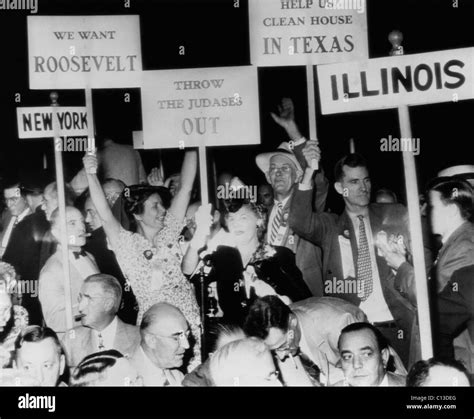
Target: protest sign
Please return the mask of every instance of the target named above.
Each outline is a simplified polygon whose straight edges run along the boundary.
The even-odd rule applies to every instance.
[[[359,60],[368,58],[367,17],[365,0],[250,0],[249,4],[251,60],[252,64],[259,66],[286,66],[330,63]]]
[[[27,108],[17,108],[17,117],[19,138],[25,139],[30,138],[36,138],[53,137],[55,134],[53,120],[53,116],[57,114],[57,121],[59,129],[58,136],[88,136],[87,112],[85,107],[58,107],[56,114],[51,107],[29,107]]]
[[[317,67],[322,110],[322,114],[328,114],[388,108],[395,108],[401,105],[417,105],[461,100],[474,98],[474,48],[465,48],[418,54],[399,56],[395,59],[390,57],[340,64],[323,65]]]
[[[142,105],[144,148],[180,148],[207,145],[205,146],[258,144],[260,136],[257,71],[255,67],[241,67],[204,68],[177,70],[148,71],[143,72],[142,95]]]
[[[30,89],[65,89],[139,87],[139,76],[142,69],[140,38],[139,16],[28,16],[28,46]]]

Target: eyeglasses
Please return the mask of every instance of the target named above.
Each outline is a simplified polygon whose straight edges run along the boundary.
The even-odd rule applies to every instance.
[[[188,330],[186,331],[180,331],[171,335],[167,336],[155,333],[150,333],[151,335],[174,340],[179,346],[179,344],[188,343],[188,342],[190,335],[190,331]]]
[[[88,303],[93,300],[96,300],[108,298],[104,296],[94,296],[86,295],[79,293],[77,301],[80,303],[84,298]]]
[[[290,166],[286,165],[285,166],[277,167],[273,167],[275,166],[270,167],[269,172],[271,174],[273,174],[279,171],[282,173],[286,174],[290,173],[292,168]]]

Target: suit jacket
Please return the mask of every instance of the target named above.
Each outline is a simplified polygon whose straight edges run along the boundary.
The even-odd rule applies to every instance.
[[[437,292],[441,292],[449,281],[452,275],[456,270],[474,263],[474,226],[471,222],[465,221],[458,229],[454,231],[448,239],[443,245],[439,251],[436,263],[436,270]]]
[[[405,387],[406,385],[406,377],[390,372],[386,372],[389,387]],[[343,387],[347,386],[344,380],[342,380],[333,385],[335,387]]]
[[[470,335],[471,341],[474,341],[474,264],[458,270],[454,273],[449,281],[437,298],[439,331],[440,337],[440,345],[438,349],[440,356],[454,357],[453,343],[453,339],[463,331],[467,329]]]
[[[355,233],[352,222],[346,211],[340,217],[330,213],[323,213],[319,214],[311,212],[311,190],[307,191],[297,190],[293,198],[289,220],[290,225],[298,235],[322,247],[323,251],[323,278],[325,284],[332,283],[334,278],[338,281],[349,281],[354,282],[355,278],[349,276],[344,278],[340,245],[339,239],[349,241],[355,267],[356,266],[358,247]],[[418,336],[416,322],[416,301],[410,300],[409,296],[416,298],[412,280],[410,289],[404,289],[400,286],[402,273],[400,268],[395,275],[383,257],[379,256],[376,249],[375,254],[383,295],[389,309],[397,325],[404,333],[407,338],[407,345],[412,348],[411,343],[412,336]],[[374,235],[379,231],[383,230],[390,234],[402,234],[409,250],[410,245],[406,210],[401,204],[369,204],[369,216],[371,228]],[[361,301],[356,292],[350,293],[341,292],[337,289],[324,294],[338,297],[349,301],[358,306]]]
[[[328,383],[334,383],[332,377],[335,373],[336,364],[340,359],[337,346],[340,333],[343,328],[348,325],[357,322],[366,322],[367,318],[363,311],[356,306],[342,299],[333,297],[314,297],[291,304],[290,308],[296,316],[303,335],[310,349],[310,353],[306,354],[319,367],[321,371],[326,377]]]
[[[302,273],[303,279],[310,290],[312,295],[318,297],[323,296],[322,265],[321,263],[322,255],[321,248],[300,236],[294,232],[290,225],[282,239],[281,246],[287,247],[295,253],[296,259],[296,264]],[[328,183],[323,173],[318,173],[315,178],[315,189],[314,200],[313,204],[316,212],[323,212],[328,191]],[[282,216],[283,222],[288,222],[292,200],[297,186],[293,188],[293,192],[283,208],[283,212]],[[272,227],[268,225],[267,232]]]
[[[52,329],[57,333],[64,333],[66,329],[65,298],[65,294],[63,270],[62,255],[61,250],[59,247],[56,252],[50,257],[41,271],[39,281],[39,298],[46,325]],[[75,267],[72,263],[69,264],[70,272],[71,294],[71,299],[73,307],[73,316],[78,314],[78,310],[77,301],[81,287],[85,278]],[[89,255],[96,269],[96,273],[100,273],[93,258]],[[73,326],[79,326],[81,322],[76,322]]]
[[[181,386],[184,376],[178,369],[168,369],[164,370],[150,364],[150,360],[146,359],[146,356],[140,345],[138,346],[135,352],[129,360],[132,365],[143,379],[144,386],[163,386],[164,381],[166,378],[171,386]],[[167,374],[165,379],[162,374]]]
[[[135,325],[137,322],[138,310],[138,304],[130,286],[126,287],[126,281],[118,263],[114,252],[108,249],[106,235],[103,227],[95,230],[88,239],[84,249],[85,250],[93,255],[97,263],[100,272],[114,276],[118,280],[122,287],[122,301],[118,313],[117,313],[120,319],[129,324]]]
[[[94,345],[93,336],[93,329],[82,326],[78,326],[68,331],[63,340],[64,345],[67,357],[67,364],[70,368],[74,368],[87,356],[98,351]],[[117,317],[117,328],[112,349],[116,349],[125,356],[130,356],[134,354],[140,343],[140,333],[138,327],[126,324]]]
[[[27,216],[17,225],[13,231],[3,257],[4,261],[10,264],[14,267],[19,279],[23,281],[35,282],[37,291],[38,281],[40,270],[40,255],[43,238],[50,227],[43,210],[38,207],[34,213]],[[22,294],[22,304],[27,310],[29,314],[30,324],[41,325],[43,318],[38,297],[29,293]]]

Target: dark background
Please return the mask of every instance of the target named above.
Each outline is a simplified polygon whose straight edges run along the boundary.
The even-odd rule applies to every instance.
[[[124,8],[125,0],[38,0],[38,15],[67,15],[140,14],[143,70],[250,65],[247,1],[241,0],[237,9],[232,0],[130,0],[130,8]],[[0,175],[10,175],[42,170],[44,154],[48,160],[48,177],[55,176],[52,139],[19,140],[17,135],[16,106],[48,106],[50,91],[29,91],[27,51],[26,11],[0,10],[1,59],[0,64],[0,120],[1,126]],[[456,0],[367,0],[369,58],[388,56],[391,46],[386,37],[391,30],[398,29],[403,33],[405,54],[417,53],[474,46],[473,28],[474,0],[458,0],[458,7],[452,7]],[[333,164],[349,150],[348,139],[354,137],[357,150],[368,157],[374,189],[384,186],[394,190],[403,202],[405,193],[401,153],[380,151],[380,139],[389,135],[399,137],[397,110],[370,111],[325,116],[321,115],[316,80],[317,116],[318,135],[323,153],[322,165],[331,181]],[[254,164],[254,157],[260,151],[273,149],[286,139],[284,131],[273,122],[269,114],[283,96],[293,97],[296,107],[296,118],[304,135],[308,134],[306,80],[305,67],[259,68],[261,146],[213,147],[208,149],[209,176],[212,176],[211,163],[216,162],[217,172],[230,171],[249,184],[261,183],[265,180]],[[451,165],[473,163],[471,121],[474,116],[474,100],[410,107],[413,137],[420,137],[420,153],[416,159],[420,188],[441,169]],[[97,134],[110,134],[118,141],[132,144],[132,130],[142,130],[140,89],[94,89],[93,94],[94,114]],[[59,104],[85,106],[84,92],[80,90],[60,90]],[[63,152],[67,181],[81,166],[81,152]],[[175,150],[163,150],[165,172],[168,176],[179,169],[181,152]],[[158,151],[140,151],[147,171],[158,164]],[[340,201],[332,192],[328,205],[334,210],[340,209]],[[124,93],[131,93],[131,103],[124,102]],[[15,93],[21,93],[21,103],[15,103]],[[179,55],[179,46],[185,46],[185,55]]]

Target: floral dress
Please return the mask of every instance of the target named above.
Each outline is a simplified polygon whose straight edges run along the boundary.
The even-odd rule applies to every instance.
[[[144,313],[153,305],[159,302],[166,302],[179,308],[189,323],[194,342],[193,348],[194,356],[190,364],[190,369],[200,363],[200,338],[201,334],[200,323],[200,314],[193,285],[185,278],[181,270],[182,254],[179,245],[178,239],[184,224],[179,222],[169,211],[164,219],[164,226],[154,239],[153,244],[140,234],[127,231],[121,227],[118,243],[114,251],[120,266],[128,283],[131,287],[138,301],[139,309],[137,324],[140,324]]]

